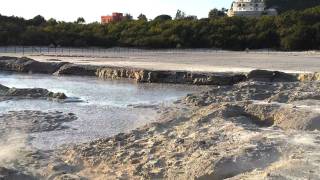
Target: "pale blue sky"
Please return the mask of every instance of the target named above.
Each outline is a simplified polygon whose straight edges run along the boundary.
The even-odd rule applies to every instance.
[[[168,14],[174,16],[177,9],[181,9],[189,15],[196,15],[200,18],[207,17],[209,10],[215,8],[230,7],[232,0],[1,0],[0,10],[0,14],[5,15],[14,15],[27,18],[31,18],[39,14],[43,15],[46,19],[52,17],[58,20],[73,21],[78,17],[84,17],[88,23],[89,22],[100,21],[100,16],[110,14],[114,11],[118,12],[129,13],[136,18],[141,13],[146,14],[148,18],[153,18],[157,15],[164,14]]]

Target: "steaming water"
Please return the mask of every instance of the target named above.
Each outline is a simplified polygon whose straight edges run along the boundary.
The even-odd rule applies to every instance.
[[[0,73],[0,84],[10,87],[23,88],[45,88],[54,92],[64,92],[70,99],[82,101],[76,102],[62,103],[44,100],[15,100],[0,102],[0,114],[10,111],[27,110],[38,110],[46,112],[55,111],[60,111],[66,113],[74,113],[79,118],[75,121],[64,124],[70,127],[69,129],[49,132],[45,132],[30,134],[33,138],[31,144],[36,147],[42,149],[51,149],[63,144],[78,142],[83,142],[94,139],[113,135],[122,132],[126,132],[153,121],[157,120],[158,113],[156,108],[146,108],[145,106],[153,105],[164,106],[168,105],[174,101],[190,92],[194,92],[196,88],[191,86],[162,84],[137,84],[132,81],[122,81],[102,80],[92,77],[75,77],[71,76],[65,77],[61,77],[45,75],[33,75]],[[143,105],[143,107],[134,108],[135,105]]]

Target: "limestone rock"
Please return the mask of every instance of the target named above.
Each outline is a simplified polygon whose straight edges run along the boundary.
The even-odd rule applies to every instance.
[[[299,74],[298,79],[298,80],[303,82],[312,81],[320,81],[320,73],[318,72],[316,73],[305,73]]]

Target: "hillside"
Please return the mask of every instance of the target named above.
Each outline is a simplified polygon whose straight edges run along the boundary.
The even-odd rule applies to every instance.
[[[290,10],[302,10],[308,8],[309,8],[320,5],[320,0],[265,0],[266,2],[267,8],[276,7],[279,11],[280,13],[283,12]]]

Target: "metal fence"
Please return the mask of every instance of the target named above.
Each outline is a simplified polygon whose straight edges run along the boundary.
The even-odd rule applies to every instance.
[[[0,53],[11,54],[34,55],[55,55],[60,56],[58,55],[65,56],[103,56],[114,55],[112,56],[121,55],[137,55],[160,54],[179,54],[189,52],[189,53],[196,52],[194,53],[205,52],[216,52],[219,50],[209,49],[180,49],[149,49],[127,48],[118,47],[110,48],[100,48],[92,47],[88,48],[54,47],[49,47],[29,46],[2,46],[0,49]]]
[[[111,57],[134,56],[155,56],[160,54],[163,55],[173,55],[171,56],[186,54],[209,53],[207,54],[214,53],[212,54],[219,53],[230,53],[230,51],[221,50],[217,49],[149,49],[127,48],[118,47],[110,48],[99,48],[95,47],[85,48],[58,47],[33,46],[0,46],[0,54],[4,54],[31,55],[42,55],[65,56],[83,56],[102,57],[107,56],[105,57],[113,56]],[[254,50],[238,51],[234,53],[241,53],[264,54],[278,54],[278,53],[291,55],[300,54],[306,54],[315,55],[313,54],[319,55],[320,51],[315,51],[293,52],[274,51],[267,49],[261,50]]]

